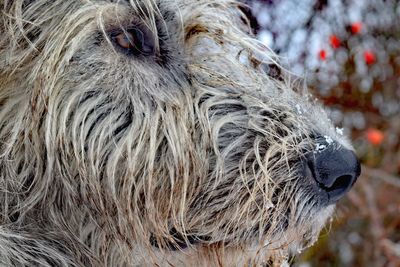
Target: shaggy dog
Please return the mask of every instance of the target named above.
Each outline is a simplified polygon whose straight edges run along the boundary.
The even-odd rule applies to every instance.
[[[335,202],[349,190],[359,175],[360,168],[348,140],[335,130],[320,105],[310,98],[305,88],[295,84],[287,73],[280,68],[275,55],[248,34],[246,24],[237,3],[227,0],[0,0],[0,266],[237,266],[282,265],[291,253],[296,253],[314,242],[327,219],[331,216]]]

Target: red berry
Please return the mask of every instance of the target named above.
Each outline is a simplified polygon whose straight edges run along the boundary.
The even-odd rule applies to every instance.
[[[367,50],[365,51],[364,52],[364,57],[365,63],[369,65],[375,63],[376,59],[375,53],[373,51]]]
[[[335,35],[331,35],[329,41],[330,39],[330,44],[332,47],[336,49],[340,47],[341,43],[341,40]]]
[[[372,129],[368,129],[366,135],[367,139],[371,144],[376,146],[381,144],[382,143],[384,139],[384,135],[383,132],[377,129],[371,128]]]
[[[319,52],[319,58],[322,60],[326,60],[327,56],[327,53],[325,49],[321,49]]]
[[[360,22],[354,22],[356,23],[352,23],[351,26],[351,31],[353,34],[357,34],[361,32],[362,27],[362,23]]]

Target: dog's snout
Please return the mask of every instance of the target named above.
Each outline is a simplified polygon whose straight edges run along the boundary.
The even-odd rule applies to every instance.
[[[307,158],[307,166],[318,186],[321,189],[328,194],[330,204],[335,202],[345,195],[350,189],[356,181],[361,171],[360,163],[353,151],[344,148],[340,146],[336,146],[335,144],[331,144],[324,150],[309,154]]]

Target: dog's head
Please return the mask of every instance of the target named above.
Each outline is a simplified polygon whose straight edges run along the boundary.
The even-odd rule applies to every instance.
[[[136,251],[179,255],[182,262],[189,251],[213,251],[234,248],[257,258],[255,251],[297,250],[313,242],[332,212],[335,202],[349,190],[359,176],[360,168],[349,142],[331,123],[321,106],[279,66],[277,57],[248,34],[237,3],[223,0],[123,1],[16,0],[2,2],[0,53],[0,115],[1,161],[4,184],[13,182],[13,190],[22,194],[9,196],[10,201],[17,204],[6,212],[30,213],[46,206],[49,211],[41,214],[56,228],[73,221],[87,231],[79,237],[91,248],[86,239],[94,235],[88,225],[94,224],[120,247],[124,244]]]

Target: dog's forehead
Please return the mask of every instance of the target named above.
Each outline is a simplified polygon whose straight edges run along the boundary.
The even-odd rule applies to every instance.
[[[122,4],[129,6],[140,12],[144,12],[163,13],[167,11],[177,13],[183,16],[185,12],[186,13],[198,12],[202,8],[209,6],[220,6],[222,7],[224,3],[229,3],[231,4],[235,2],[235,0],[228,1],[224,0],[139,0],[116,0],[111,3]],[[99,1],[99,3],[104,3],[104,1]]]
[[[158,19],[159,21],[164,20],[173,20],[183,24],[199,17],[199,14],[207,15],[214,12],[218,12],[217,9],[221,8],[221,13],[219,17],[222,19],[224,15],[222,11],[228,6],[233,6],[234,0],[230,1],[224,0],[158,0],[87,0],[76,1],[72,0],[57,0],[53,1],[49,0],[19,0],[14,2],[6,0],[5,5],[6,10],[13,5],[21,5],[24,17],[34,15],[35,10],[41,10],[44,18],[51,13],[50,10],[54,10],[59,9],[61,16],[71,16],[78,13],[80,17],[84,14],[94,14],[93,10],[98,10],[97,14],[104,18],[109,17],[114,18],[111,20],[126,20],[128,16],[137,16],[146,20]],[[215,19],[212,23],[216,23]]]

